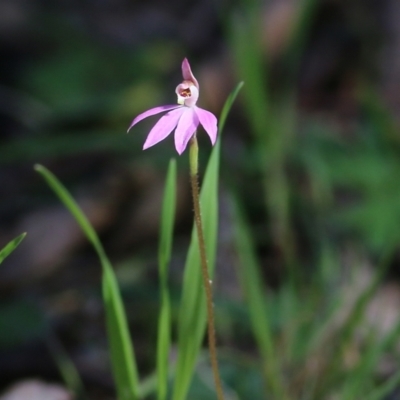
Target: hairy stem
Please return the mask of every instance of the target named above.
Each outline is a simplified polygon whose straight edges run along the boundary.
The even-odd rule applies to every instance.
[[[223,400],[224,398],[218,365],[217,356],[214,313],[212,297],[212,281],[210,280],[205,245],[203,230],[200,207],[198,177],[198,146],[196,136],[194,135],[190,143],[190,169],[191,185],[194,209],[194,216],[197,232],[201,265],[201,269],[206,298],[208,325],[208,340],[210,357],[217,395],[218,400]]]

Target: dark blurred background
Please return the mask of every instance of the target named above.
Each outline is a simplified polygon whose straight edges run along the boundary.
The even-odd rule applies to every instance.
[[[142,377],[154,370],[158,299],[157,276],[157,249],[159,214],[166,167],[171,157],[177,157],[171,138],[144,152],[140,150],[153,120],[146,120],[126,135],[126,129],[137,114],[149,108],[176,102],[174,89],[181,80],[180,63],[187,56],[201,87],[200,105],[219,115],[227,95],[241,79],[246,84],[228,119],[222,142],[220,236],[217,269],[217,301],[227,319],[220,340],[223,346],[253,351],[244,327],[234,330],[240,320],[234,308],[241,296],[234,269],[235,258],[231,232],[232,223],[226,194],[233,186],[249,216],[267,285],[274,290],[283,283],[289,255],[297,260],[299,273],[306,281],[317,267],[320,248],[327,242],[342,261],[344,271],[347,259],[362,255],[373,272],[374,261],[389,244],[395,249],[400,238],[400,155],[399,138],[400,72],[400,4],[397,0],[239,1],[218,0],[168,1],[88,0],[84,1],[0,0],[0,247],[22,232],[29,233],[21,245],[0,267],[0,392],[27,379],[62,384],[59,355],[68,355],[78,370],[90,399],[113,399],[113,384],[109,367],[100,288],[101,269],[94,253],[79,228],[32,167],[39,162],[54,172],[73,194],[97,230],[117,272],[128,314]],[[275,214],[274,197],[264,196],[263,173],[255,161],[259,145],[250,104],[253,94],[246,80],[251,72],[236,36],[254,14],[263,20],[258,31],[259,50],[261,71],[269,78],[259,84],[270,100],[274,120],[280,127],[290,117],[292,131],[271,155],[278,154],[280,172],[286,185]],[[187,153],[178,158],[178,204],[171,281],[174,304],[178,304],[182,271],[190,235],[192,219],[187,167]],[[394,289],[390,307],[399,307],[398,256],[393,250],[387,280]],[[204,169],[211,147],[206,135],[200,134],[201,164]],[[310,4],[300,32],[293,29],[305,3]],[[41,400],[58,398],[42,394]],[[279,193],[278,187],[269,187],[269,191]]]

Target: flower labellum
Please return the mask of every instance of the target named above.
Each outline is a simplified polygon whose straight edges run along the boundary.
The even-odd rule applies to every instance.
[[[182,63],[182,68],[183,82],[177,86],[176,91],[178,98],[178,105],[166,105],[153,108],[146,111],[138,115],[132,122],[127,132],[135,125],[142,120],[150,116],[166,111],[168,111],[153,127],[148,135],[143,147],[144,150],[156,144],[164,139],[175,129],[175,146],[178,153],[182,154],[191,138],[195,135],[197,127],[201,124],[209,136],[213,145],[215,144],[217,136],[217,118],[210,112],[196,106],[199,95],[199,85],[191,70],[188,60],[185,58]]]

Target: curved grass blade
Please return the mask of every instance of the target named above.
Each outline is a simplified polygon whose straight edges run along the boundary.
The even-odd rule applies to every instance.
[[[376,292],[390,265],[390,260],[393,253],[393,248],[391,242],[382,256],[375,275],[369,284],[359,296],[345,320],[338,335],[336,348],[331,358],[326,374],[328,380],[323,384],[326,388],[334,386],[335,377],[340,376],[342,368],[342,359],[344,350],[351,340],[364,317],[365,311],[373,296]]]
[[[351,379],[347,379],[347,384],[343,390],[341,396],[342,400],[350,400],[364,397],[365,391],[365,382],[372,382],[376,368],[380,359],[384,353],[390,350],[390,348],[394,348],[400,333],[400,321],[398,321],[393,328],[380,342],[376,343],[376,337],[373,343],[365,349],[365,353],[359,363],[358,368],[351,372]]]
[[[366,396],[366,400],[382,400],[399,386],[400,382],[400,370],[399,370],[390,378],[383,384],[377,389],[373,391],[373,392]]]
[[[4,259],[10,255],[16,248],[19,245],[26,235],[26,233],[23,233],[21,234],[12,240],[1,250],[0,251],[0,265],[4,260]]]
[[[158,400],[164,400],[167,398],[169,373],[168,368],[168,358],[170,349],[171,337],[171,309],[170,298],[168,288],[168,266],[171,256],[172,243],[176,204],[176,162],[174,159],[170,161],[166,179],[163,201],[161,220],[159,255],[159,266],[161,306],[158,325],[157,362],[157,382]]]
[[[80,376],[78,371],[73,362],[70,358],[65,349],[54,333],[50,331],[48,335],[46,340],[49,350],[53,357],[57,366],[61,376],[66,386],[70,392],[74,394],[78,400],[82,400],[87,398],[83,384]]]
[[[222,132],[225,125],[226,120],[232,106],[236,98],[244,84],[243,80],[237,84],[237,85],[234,89],[229,95],[224,105],[220,116],[218,125],[219,131],[219,136],[220,136]]]
[[[234,15],[229,34],[237,71],[246,82],[246,86],[243,91],[244,103],[244,107],[251,129],[251,133],[257,141],[257,147],[260,157],[265,157],[266,153],[270,153],[269,146],[276,146],[275,129],[276,121],[275,109],[276,105],[272,103],[271,97],[269,91],[264,89],[269,87],[269,71],[270,67],[263,54],[263,46],[260,33],[262,28],[263,23],[260,14],[254,9],[239,15]]]
[[[206,327],[206,303],[200,266],[200,256],[198,246],[197,232],[194,226],[192,233],[191,241],[185,265],[181,303],[179,314],[178,333],[178,355],[173,394],[173,400],[185,400],[191,383],[197,358]],[[206,170],[200,196],[204,234],[210,277],[213,277],[217,244],[218,214],[218,183],[221,130],[227,115],[243,83],[241,82],[236,87],[224,105],[221,115],[219,138],[211,154]]]
[[[112,368],[116,385],[117,394],[119,400],[135,400],[139,398],[139,386],[137,370],[132,343],[130,338],[126,316],[118,286],[117,280],[110,262],[107,257],[96,233],[89,221],[67,190],[50,171],[40,165],[35,165],[35,170],[42,175],[50,187],[59,198],[75,219],[96,251],[101,263],[103,272],[102,277],[103,300],[105,305],[106,323],[111,355]]]
[[[313,19],[319,3],[317,0],[298,0],[298,9],[289,40],[283,56],[283,62],[287,70],[287,75],[285,85],[285,89],[289,91],[296,87],[295,82],[297,72],[298,74],[302,54],[304,53],[304,49],[307,42],[307,38],[312,27]]]

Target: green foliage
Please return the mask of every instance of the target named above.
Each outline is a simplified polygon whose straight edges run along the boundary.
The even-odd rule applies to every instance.
[[[320,400],[330,398],[351,399],[366,398],[383,399],[400,382],[397,373],[380,387],[377,366],[395,348],[394,337],[398,337],[398,321],[382,339],[375,331],[363,336],[366,324],[365,316],[387,270],[387,262],[400,240],[400,224],[399,145],[396,125],[373,92],[362,93],[364,104],[369,111],[364,122],[348,140],[344,140],[340,131],[327,123],[318,124],[310,118],[298,115],[296,86],[300,62],[318,2],[311,0],[300,1],[291,33],[279,65],[283,81],[271,82],[270,72],[272,67],[263,43],[265,33],[259,8],[247,2],[245,12],[232,18],[230,36],[237,70],[246,83],[244,109],[253,139],[248,152],[255,160],[247,172],[258,176],[251,195],[239,190],[232,201],[232,215],[238,263],[238,274],[248,310],[248,319],[260,354],[267,386],[266,393],[257,398]],[[384,254],[371,281],[350,305],[343,294],[343,269],[338,248],[340,244],[332,234],[337,232],[346,237],[361,239],[367,248]],[[264,276],[261,269],[269,266],[259,261],[258,245],[269,245],[279,254],[286,269],[278,289],[267,291],[261,283]],[[257,236],[252,234],[239,204],[253,201],[254,196],[264,196],[263,206],[257,197],[258,212],[268,216],[268,229],[257,220]],[[313,255],[303,264],[303,232],[308,234]],[[352,351],[358,355],[358,360],[350,366],[346,364],[346,358]],[[359,265],[352,263],[345,267],[357,273]]]
[[[7,244],[4,248],[0,250],[0,265],[4,260],[4,259],[10,255],[16,248],[19,245],[26,235],[26,233],[24,233],[15,238]]]
[[[191,241],[185,265],[178,329],[178,356],[173,396],[173,400],[185,400],[190,384],[206,326],[206,310],[205,297],[200,267],[200,256],[198,246],[197,230],[193,229]],[[215,259],[217,240],[218,202],[218,177],[220,141],[219,139],[212,152],[203,181],[200,198],[202,213],[205,242],[210,271],[210,277],[212,277],[215,264]]]
[[[44,178],[49,186],[60,199],[76,220],[95,250],[98,256],[102,266],[103,274],[102,284],[103,290],[103,297],[105,308],[108,337],[110,344],[110,352],[114,377],[119,400],[135,400],[139,398],[139,384],[136,364],[135,360],[126,317],[116,278],[110,262],[107,257],[96,233],[87,218],[67,190],[57,179],[53,174],[44,167],[36,164],[35,168]]]
[[[395,242],[400,240],[400,227],[398,223],[400,216],[400,189],[397,181],[394,177],[400,176],[400,164],[397,152],[380,148],[373,143],[369,143],[362,139],[357,143],[357,147],[343,149],[339,152],[336,152],[335,157],[328,156],[331,180],[334,185],[348,191],[349,195],[355,197],[348,204],[341,206],[335,219],[337,224],[343,224],[358,233],[374,250],[382,250],[387,242]]]
[[[85,391],[84,386],[78,371],[73,362],[64,348],[57,338],[51,334],[47,334],[47,342],[49,349],[53,356],[62,377],[67,387],[78,399],[83,398],[83,399],[87,398]]]
[[[379,387],[372,391],[372,393],[367,394],[365,398],[367,400],[382,400],[394,390],[397,388],[400,383],[400,371],[398,371],[389,379],[383,384]]]
[[[244,84],[243,80],[242,82],[239,82],[232,92],[229,95],[227,99],[221,112],[221,113],[218,124],[218,130],[219,130],[218,134],[221,136],[223,130],[226,122],[227,117],[235,100],[242,88]]]
[[[274,343],[268,314],[269,306],[267,305],[262,284],[262,278],[260,272],[260,268],[251,235],[249,229],[237,202],[232,197],[233,218],[235,222],[235,232],[234,232],[239,261],[242,267],[238,269],[239,280],[242,286],[245,296],[248,308],[253,333],[256,339],[257,345],[261,354],[265,376],[271,391],[276,398],[285,399],[287,398],[281,376],[281,370]]]
[[[178,356],[173,395],[173,400],[185,400],[187,395],[206,326],[206,310],[205,295],[202,281],[197,232],[194,226],[190,245],[185,265],[178,329]],[[213,277],[217,244],[218,214],[218,188],[219,166],[221,135],[227,114],[243,84],[239,83],[227,100],[223,108],[221,121],[219,127],[219,137],[215,146],[212,151],[206,170],[201,189],[200,202],[202,214],[205,243],[210,277]]]
[[[376,376],[376,367],[387,354],[395,348],[400,328],[400,319],[382,339],[372,330],[368,336],[361,334],[368,327],[365,320],[366,311],[387,269],[393,247],[389,246],[375,275],[365,289],[359,292],[350,308],[340,286],[328,289],[332,282],[340,277],[340,272],[337,268],[327,281],[325,274],[316,277],[298,292],[291,285],[286,283],[277,291],[269,291],[261,285],[261,267],[255,254],[252,236],[235,199],[232,204],[235,224],[235,234],[238,256],[238,275],[244,293],[251,325],[260,354],[266,383],[266,393],[257,398],[318,399],[325,399],[335,395],[342,399],[366,398],[371,392],[381,393]],[[358,361],[352,366],[345,365],[348,352],[358,353]],[[382,387],[387,387],[386,382]]]
[[[159,253],[160,296],[161,300],[158,331],[157,358],[157,370],[158,382],[157,386],[158,396],[158,400],[165,400],[167,396],[169,372],[169,359],[168,361],[171,339],[171,310],[170,297],[168,287],[168,266],[171,256],[173,235],[173,231],[176,203],[176,161],[171,159],[167,174],[163,202],[161,218]]]
[[[231,205],[233,231],[239,279],[245,301],[225,300],[231,307],[222,317],[234,319],[232,308],[241,309],[241,327],[255,342],[260,358],[234,350],[222,362],[224,382],[232,392],[232,398],[262,399],[324,400],[330,398],[379,400],[389,395],[400,383],[400,374],[396,373],[385,382],[377,373],[377,366],[390,352],[396,354],[396,340],[400,332],[398,320],[383,337],[368,326],[365,334],[365,314],[382,281],[387,265],[383,261],[369,284],[350,305],[343,294],[343,268],[357,271],[358,262],[343,262],[343,242],[356,252],[354,242],[367,252],[391,254],[400,239],[400,155],[397,123],[377,94],[369,87],[360,93],[364,113],[356,129],[342,130],[319,117],[319,123],[309,114],[298,115],[296,90],[299,68],[318,4],[316,0],[303,0],[298,2],[289,38],[278,66],[282,69],[282,81],[272,81],[274,66],[265,50],[262,14],[259,1],[242,2],[244,12],[226,17],[231,21],[229,36],[238,75],[245,81],[243,109],[249,128],[243,130],[244,142],[236,161],[242,178],[251,182],[249,192],[237,183]],[[159,148],[145,155],[137,154],[142,134],[120,136],[116,128],[142,109],[163,101],[163,79],[176,69],[176,54],[184,50],[172,42],[151,44],[128,54],[117,48],[103,48],[87,37],[64,26],[54,27],[54,34],[60,35],[59,44],[50,56],[29,60],[19,88],[33,95],[38,104],[22,101],[29,111],[20,122],[36,134],[3,143],[0,152],[1,164],[106,151],[126,157],[133,154],[139,164],[144,157],[152,158],[153,164],[165,166],[169,155]],[[176,165],[171,161],[166,180],[159,245],[160,303],[156,371],[139,385],[133,350],[115,275],[96,234],[70,196],[50,172],[39,166],[39,171],[75,217],[98,253],[103,269],[103,289],[113,370],[120,399],[135,399],[158,394],[158,400],[168,399],[168,382],[175,373],[173,400],[210,398],[213,394],[200,372],[194,373],[197,364],[202,361],[201,348],[206,321],[196,236],[194,231],[186,262],[178,329],[177,365],[168,362],[171,345],[171,316],[173,312],[168,285],[168,266],[171,256],[175,202]],[[202,189],[202,205],[210,269],[214,268],[217,235],[219,155],[221,145],[218,141],[209,162]],[[2,307],[0,314],[0,342],[9,345],[40,334],[44,328],[38,312],[25,304]],[[280,287],[268,290],[263,269],[269,266],[264,253],[272,249],[282,260],[272,260],[276,269],[282,266],[297,278],[295,283],[279,270]],[[229,97],[219,120],[220,135],[230,108],[240,88],[241,83]],[[0,263],[13,251],[23,238],[24,233],[0,251]],[[347,354],[356,354],[357,362],[347,363]]]

